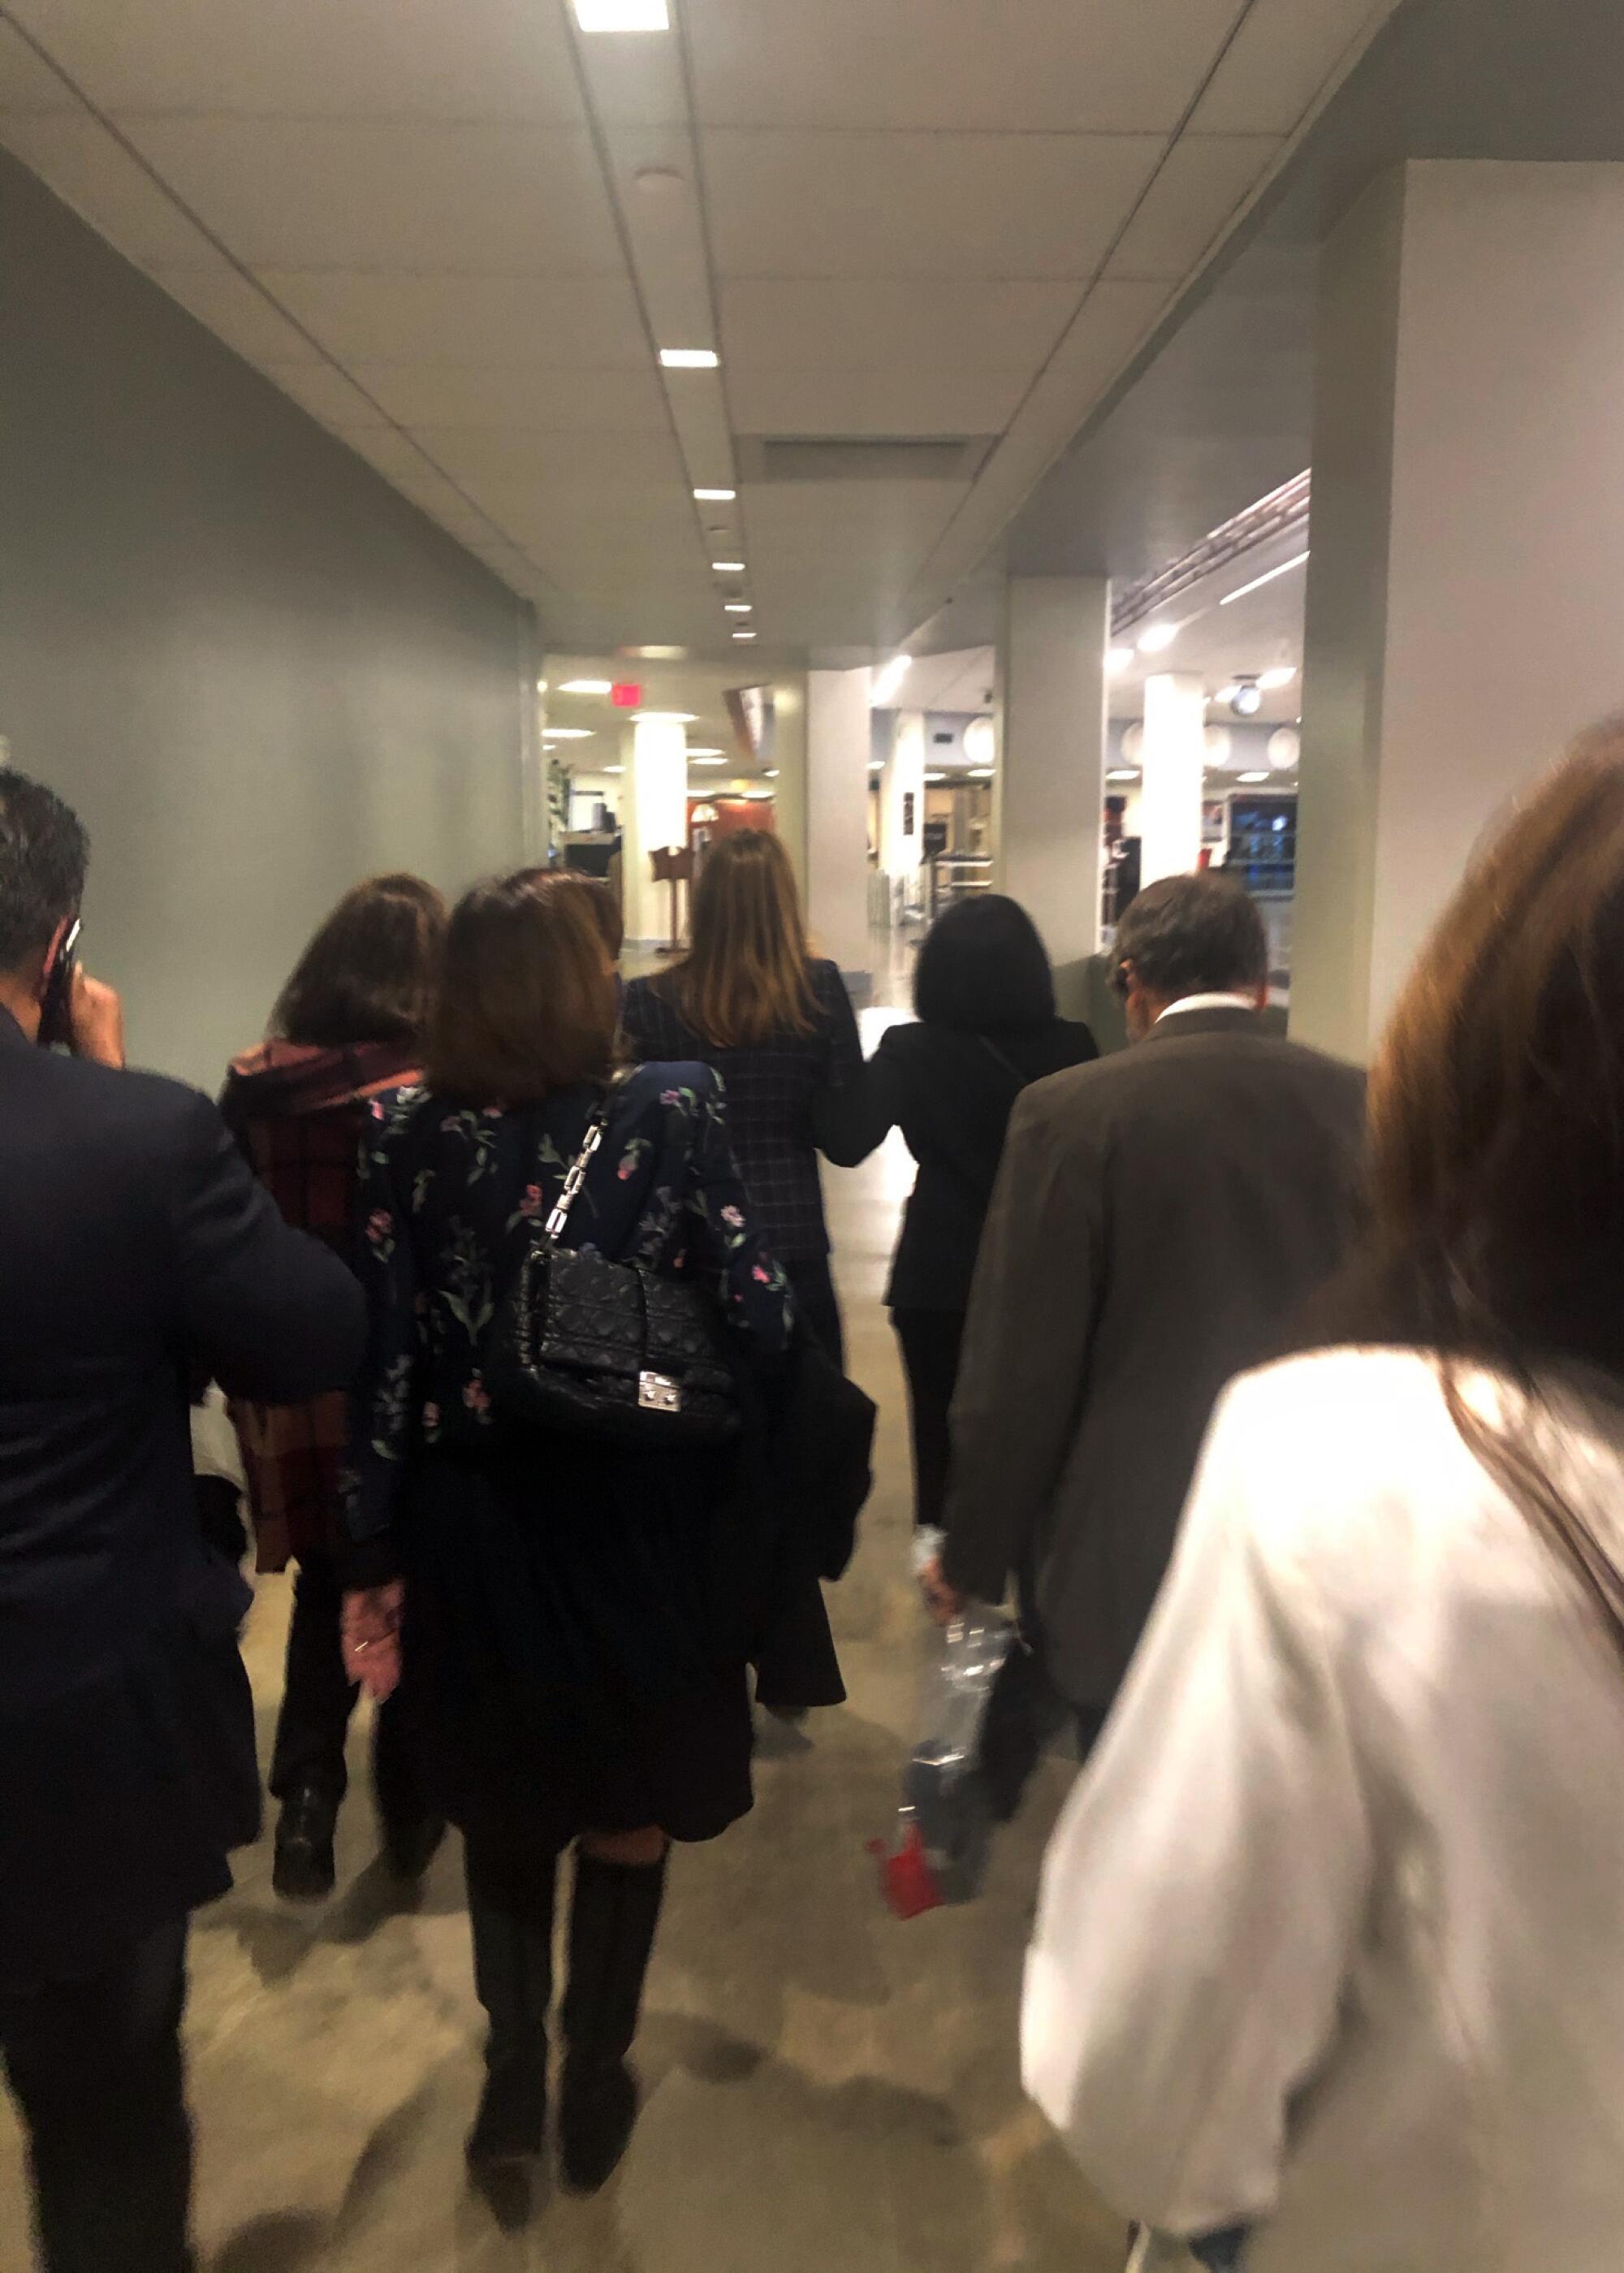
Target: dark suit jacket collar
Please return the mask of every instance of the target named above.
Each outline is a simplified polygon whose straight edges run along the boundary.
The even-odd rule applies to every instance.
[[[11,1047],[26,1048],[30,1046],[27,1039],[20,1026],[10,1011],[0,1004],[0,1051]]]
[[[1252,1010],[1224,1007],[1180,1012],[1160,1020],[1145,1039],[1145,1043],[1202,1034],[1223,1033],[1263,1033],[1261,1014]]]

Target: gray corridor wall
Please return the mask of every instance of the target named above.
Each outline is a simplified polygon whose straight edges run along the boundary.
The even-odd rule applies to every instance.
[[[321,912],[355,879],[384,868],[413,867],[447,889],[521,857],[523,709],[531,697],[536,635],[529,606],[95,236],[17,162],[0,154],[0,724],[14,765],[51,783],[83,813],[95,840],[84,934],[86,961],[125,990],[133,1059],[215,1089],[229,1054],[257,1038],[291,960]]]

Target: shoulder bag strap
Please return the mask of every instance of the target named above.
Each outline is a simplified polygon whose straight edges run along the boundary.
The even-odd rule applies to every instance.
[[[559,1197],[545,1220],[539,1244],[549,1249],[558,1247],[573,1205],[584,1185],[590,1163],[599,1149],[605,1134],[617,1096],[630,1076],[629,1069],[623,1069],[612,1077],[599,1105],[589,1121],[578,1152],[566,1174]]]

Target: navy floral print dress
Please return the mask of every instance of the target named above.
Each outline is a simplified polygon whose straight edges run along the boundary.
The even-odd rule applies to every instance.
[[[648,1453],[507,1429],[483,1384],[484,1345],[502,1296],[579,1149],[599,1095],[583,1085],[533,1107],[479,1111],[413,1091],[374,1117],[365,1151],[363,1272],[372,1312],[371,1345],[355,1400],[348,1517],[359,1579],[406,1578],[406,1650],[438,1798],[461,1826],[524,1831],[560,1847],[580,1832],[660,1825],[677,1839],[712,1837],[750,1806],[751,1726],[743,1651],[718,1611],[730,1524],[738,1521],[730,1451]],[[794,1309],[785,1278],[751,1215],[730,1148],[722,1084],[706,1066],[642,1066],[617,1092],[608,1129],[564,1234],[566,1242],[711,1283],[748,1362],[767,1375],[789,1352]]]

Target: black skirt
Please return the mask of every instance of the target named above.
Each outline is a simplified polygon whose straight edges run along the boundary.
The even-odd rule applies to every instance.
[[[560,1439],[494,1459],[430,1454],[414,1473],[401,1541],[407,1587],[407,1694],[434,1794],[444,1812],[463,1829],[527,1836],[559,1849],[583,1832],[658,1827],[680,1842],[709,1840],[750,1810],[752,1734],[745,1649],[721,1609],[715,1580],[720,1512],[728,1505],[732,1468],[727,1455],[635,1455]]]

